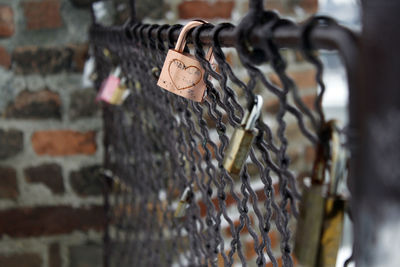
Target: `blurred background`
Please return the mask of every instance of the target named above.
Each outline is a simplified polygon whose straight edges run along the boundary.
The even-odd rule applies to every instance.
[[[101,106],[95,102],[96,91],[82,74],[89,56],[88,31],[91,24],[90,6],[94,0],[0,0],[0,252],[0,266],[17,267],[96,267],[102,265],[102,233],[105,225],[102,193],[103,186],[99,172],[103,155]],[[136,0],[138,19],[148,23],[184,23],[193,18],[202,18],[214,23],[230,21],[236,25],[247,11],[248,0],[193,0]],[[270,0],[265,2],[266,8],[277,10],[282,16],[302,22],[315,12],[332,16],[342,23],[354,29],[360,29],[359,7],[356,0]],[[346,122],[347,90],[345,72],[336,53],[320,52],[326,67],[324,77],[328,90],[323,104],[328,116]],[[287,51],[284,56],[290,63],[289,74],[296,82],[301,90],[303,99],[308,99],[309,104],[313,103],[316,87],[314,68],[304,61],[298,51]],[[106,24],[123,24],[129,16],[128,0],[110,0],[95,3],[94,9],[99,22]],[[294,148],[291,157],[299,172],[308,170],[313,160],[313,150],[311,146],[304,149]],[[266,110],[273,113],[277,108],[277,103],[267,103]],[[292,140],[296,140],[296,133],[290,133]],[[236,60],[232,54],[231,62]]]

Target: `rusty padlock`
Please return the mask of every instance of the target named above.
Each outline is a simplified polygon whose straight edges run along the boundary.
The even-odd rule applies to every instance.
[[[192,55],[183,52],[185,47],[187,34],[188,34],[189,30],[197,26],[204,24],[206,22],[200,21],[191,21],[183,27],[178,38],[175,48],[168,51],[157,85],[173,93],[197,102],[202,102],[206,89],[206,85],[203,77],[205,72],[199,61]],[[209,62],[213,61],[213,57],[212,48],[209,48],[206,58]]]
[[[321,141],[318,145],[316,159],[314,163],[313,173],[310,185],[303,188],[303,194],[300,209],[300,215],[296,233],[294,253],[300,267],[335,267],[337,254],[341,240],[342,235],[345,206],[345,201],[338,191],[338,186],[345,177],[345,168],[343,163],[346,159],[344,151],[341,147],[335,121],[328,121],[321,132]]]
[[[254,129],[256,122],[260,116],[263,103],[263,98],[257,94],[255,102],[250,112],[247,110],[242,120],[240,127],[235,129],[226,152],[223,163],[223,166],[229,173],[237,175],[239,174],[247,158],[257,130]]]

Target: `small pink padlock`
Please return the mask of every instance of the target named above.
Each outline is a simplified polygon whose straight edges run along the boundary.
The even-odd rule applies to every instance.
[[[183,52],[186,42],[186,37],[189,30],[197,26],[204,24],[204,22],[198,21],[191,21],[182,28],[176,44],[175,49],[170,49],[167,54],[157,85],[173,93],[197,102],[202,102],[206,89],[206,85],[203,79],[204,71],[199,61],[192,55]],[[206,59],[211,62],[213,61],[212,47],[207,51]]]
[[[121,105],[128,95],[130,91],[126,89],[124,78],[120,79],[121,71],[120,67],[117,67],[103,82],[96,98],[97,101],[103,101],[107,103],[117,105]]]

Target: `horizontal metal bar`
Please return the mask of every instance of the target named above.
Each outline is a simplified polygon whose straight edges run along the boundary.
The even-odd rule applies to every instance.
[[[310,35],[310,40],[314,49],[336,50],[341,54],[349,71],[352,72],[354,59],[355,59],[358,52],[359,34],[352,31],[344,26],[336,25],[330,26],[318,26],[313,29]],[[289,26],[283,26],[277,29],[274,33],[274,39],[277,45],[282,48],[300,48],[302,40],[302,27],[297,25],[291,25]],[[230,29],[223,29],[219,34],[219,40],[222,47],[234,47],[236,42],[236,28],[232,28]],[[210,45],[212,40],[211,29],[206,29],[200,33],[200,41],[205,45]],[[110,31],[116,33],[123,34],[127,31],[122,26],[106,27],[98,26],[103,34]],[[142,37],[143,41],[147,41],[149,35],[148,30],[152,28],[150,35],[154,41],[157,37],[157,27],[150,27],[150,25],[143,30]],[[249,34],[249,40],[253,45],[258,43],[266,36],[259,33],[253,32]],[[176,28],[171,34],[172,40],[177,41],[180,32],[180,28]],[[160,35],[163,41],[168,41],[167,29],[162,30]],[[140,36],[139,27],[131,27],[131,29],[136,29],[135,32],[131,32],[132,35]],[[190,36],[188,40],[189,44],[191,41]]]

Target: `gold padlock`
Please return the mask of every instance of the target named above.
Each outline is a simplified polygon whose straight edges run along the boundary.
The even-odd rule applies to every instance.
[[[345,206],[345,201],[338,191],[338,186],[343,180],[346,174],[346,170],[344,162],[346,159],[345,152],[341,147],[336,125],[336,121],[329,121],[324,127],[321,133],[321,141],[317,149],[317,155],[314,164],[311,186],[306,186],[303,190],[303,194],[300,209],[300,214],[296,234],[294,253],[299,265],[303,267],[334,267],[336,264],[337,253],[340,245],[342,235]],[[328,172],[329,177],[325,177]]]
[[[183,52],[185,47],[187,34],[188,34],[189,30],[197,26],[204,24],[206,22],[200,21],[191,21],[183,27],[178,38],[175,48],[168,51],[157,85],[173,93],[197,102],[202,102],[206,89],[206,85],[204,81],[204,70],[199,61],[192,55]],[[211,47],[207,53],[206,58],[209,62],[213,61],[213,55]]]
[[[120,83],[115,90],[110,100],[110,104],[118,105],[122,105],[122,104],[129,95],[130,94],[130,90],[127,88],[126,83],[126,78],[122,78]]]
[[[345,178],[347,174],[347,163],[348,159],[346,151],[341,147],[339,134],[337,130],[337,122],[335,121],[328,122],[331,132],[331,141],[329,146],[330,154],[330,161],[326,163],[329,165],[329,179],[327,195],[324,205],[324,216],[322,225],[319,250],[318,255],[317,266],[326,267],[335,267],[338,253],[340,247],[343,229],[344,215],[347,203],[346,199],[339,191],[339,186],[345,183]]]
[[[256,133],[256,131],[254,128],[256,122],[260,116],[263,103],[263,98],[257,94],[254,106],[252,108],[251,112],[246,111],[241,123],[241,127],[236,128],[230,141],[223,163],[223,167],[230,173],[235,175],[239,174],[247,158]]]

